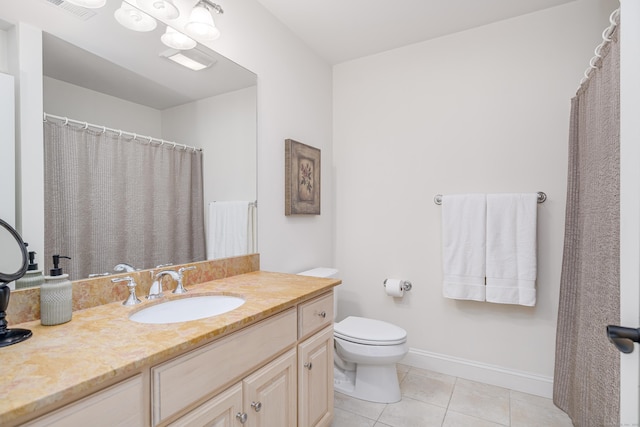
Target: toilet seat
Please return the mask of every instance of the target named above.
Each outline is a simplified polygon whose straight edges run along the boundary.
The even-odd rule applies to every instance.
[[[343,340],[363,345],[386,346],[396,345],[405,343],[407,335],[405,330],[397,326],[383,321],[353,316],[349,316],[340,322],[334,324],[334,336]]]

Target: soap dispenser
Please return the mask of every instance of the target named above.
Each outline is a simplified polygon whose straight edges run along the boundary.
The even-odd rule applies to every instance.
[[[26,272],[24,276],[15,282],[15,288],[18,289],[41,286],[44,281],[44,276],[41,270],[38,269],[38,265],[35,259],[36,251],[28,251],[29,262],[28,267]],[[28,243],[24,243],[25,247],[28,247]]]
[[[72,283],[68,280],[69,275],[63,273],[59,265],[60,258],[72,259],[66,256],[53,255],[53,267],[50,271],[50,275],[44,277],[44,282],[40,289],[40,301],[41,321],[42,325],[56,325],[68,322],[72,317]]]

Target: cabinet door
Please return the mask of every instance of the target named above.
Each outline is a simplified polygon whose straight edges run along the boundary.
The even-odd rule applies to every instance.
[[[334,390],[333,385],[333,326],[331,325],[299,344],[298,351],[298,369],[299,427],[329,426],[333,417]]]
[[[297,418],[296,373],[296,352],[294,348],[243,380],[244,406],[247,416],[247,425],[253,427],[295,427]]]
[[[170,425],[172,427],[229,427],[241,425],[236,418],[238,414],[242,415],[242,384],[238,383],[208,401]]]

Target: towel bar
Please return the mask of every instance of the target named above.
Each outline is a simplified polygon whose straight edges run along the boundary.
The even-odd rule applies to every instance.
[[[541,192],[537,192],[537,203],[543,203],[546,201],[547,197],[546,193],[539,191]],[[442,201],[443,195],[439,194],[436,194],[433,199],[435,204],[437,205],[441,205]]]

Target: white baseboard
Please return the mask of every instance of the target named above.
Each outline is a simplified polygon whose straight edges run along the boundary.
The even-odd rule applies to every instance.
[[[470,380],[481,382],[547,398],[552,398],[553,386],[553,378],[523,371],[520,371],[460,358],[430,352],[413,348],[410,348],[409,352],[400,363],[414,367],[425,369]]]

